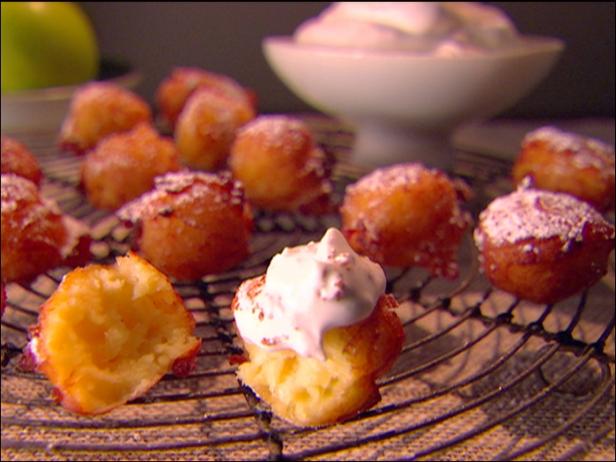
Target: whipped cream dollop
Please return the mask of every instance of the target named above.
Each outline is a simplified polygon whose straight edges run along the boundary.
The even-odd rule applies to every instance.
[[[297,43],[350,48],[382,50],[400,50],[440,56],[450,56],[481,53],[488,50],[502,48],[515,43],[518,35],[515,27],[507,15],[497,8],[473,2],[336,2],[325,9],[318,17],[307,20],[298,27],[294,34],[294,38]]]
[[[259,290],[254,290],[255,279],[245,281],[238,289],[234,306],[234,317],[242,338],[267,349],[291,349],[303,356],[325,359],[322,343],[323,334],[332,328],[352,325],[368,317],[374,309],[380,296],[385,293],[386,279],[383,269],[377,264],[353,251],[340,231],[330,227],[319,242],[311,242],[305,245],[285,249],[272,259],[265,276],[265,281]]]

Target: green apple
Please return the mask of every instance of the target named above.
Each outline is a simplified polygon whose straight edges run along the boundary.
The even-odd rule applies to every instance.
[[[3,2],[1,4],[1,89],[3,93],[21,90],[82,83],[95,77],[98,71],[99,61],[99,53],[95,33],[88,18],[78,5],[70,2]]]

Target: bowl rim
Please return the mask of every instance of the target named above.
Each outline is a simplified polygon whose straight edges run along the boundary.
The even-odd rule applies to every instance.
[[[20,103],[48,101],[54,101],[70,99],[77,89],[91,82],[106,82],[129,88],[134,87],[142,80],[142,73],[133,68],[133,67],[122,62],[105,59],[102,59],[99,74],[95,79],[77,84],[62,86],[58,86],[2,93],[1,98],[3,103],[13,104]],[[122,71],[116,75],[106,78],[104,66],[114,66]]]
[[[422,54],[416,52],[403,50],[371,49],[329,46],[317,44],[296,43],[292,35],[279,35],[266,37],[261,41],[264,49],[282,47],[319,55],[328,55],[336,57],[356,59],[360,57],[365,58],[385,60],[434,61],[482,61],[496,59],[510,58],[537,53],[558,53],[563,51],[566,45],[562,39],[554,37],[527,34],[518,36],[519,41],[511,46],[489,50],[478,54],[473,53],[448,56],[433,56],[428,53]]]

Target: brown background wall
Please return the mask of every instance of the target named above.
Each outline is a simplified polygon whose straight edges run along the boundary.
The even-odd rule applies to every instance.
[[[253,88],[259,96],[261,112],[291,112],[311,110],[287,90],[267,66],[261,51],[261,40],[267,35],[289,35],[301,21],[315,15],[327,6],[327,2],[258,2],[207,2],[203,3],[173,2],[140,3],[134,2],[82,2],[83,7],[92,18],[104,55],[125,58],[145,75],[139,92],[151,101],[157,85],[175,65],[193,65],[230,75],[245,85]],[[614,3],[586,2],[490,2],[508,13],[522,33],[554,36],[563,39],[567,45],[566,51],[550,76],[530,95],[504,116],[546,117],[614,116],[615,60]]]

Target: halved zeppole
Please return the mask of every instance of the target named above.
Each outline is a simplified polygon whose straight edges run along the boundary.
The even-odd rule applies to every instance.
[[[338,230],[331,227],[320,241],[284,250],[273,258],[266,274],[246,281],[237,289],[232,305],[236,324],[249,358],[239,366],[238,377],[274,410],[276,415],[297,425],[317,426],[340,422],[372,406],[381,399],[375,380],[391,367],[400,354],[404,337],[401,323],[394,309],[399,305],[393,296],[385,294],[385,274],[380,266],[355,253]]]
[[[104,413],[144,394],[168,372],[172,370],[179,375],[189,372],[202,342],[194,335],[195,321],[167,278],[150,264],[133,253],[123,257],[118,257],[114,266],[92,265],[74,270],[66,275],[56,290],[41,308],[38,324],[31,329],[32,338],[27,348],[38,370],[47,376],[55,388],[55,396],[63,407],[80,414],[91,415]]]

